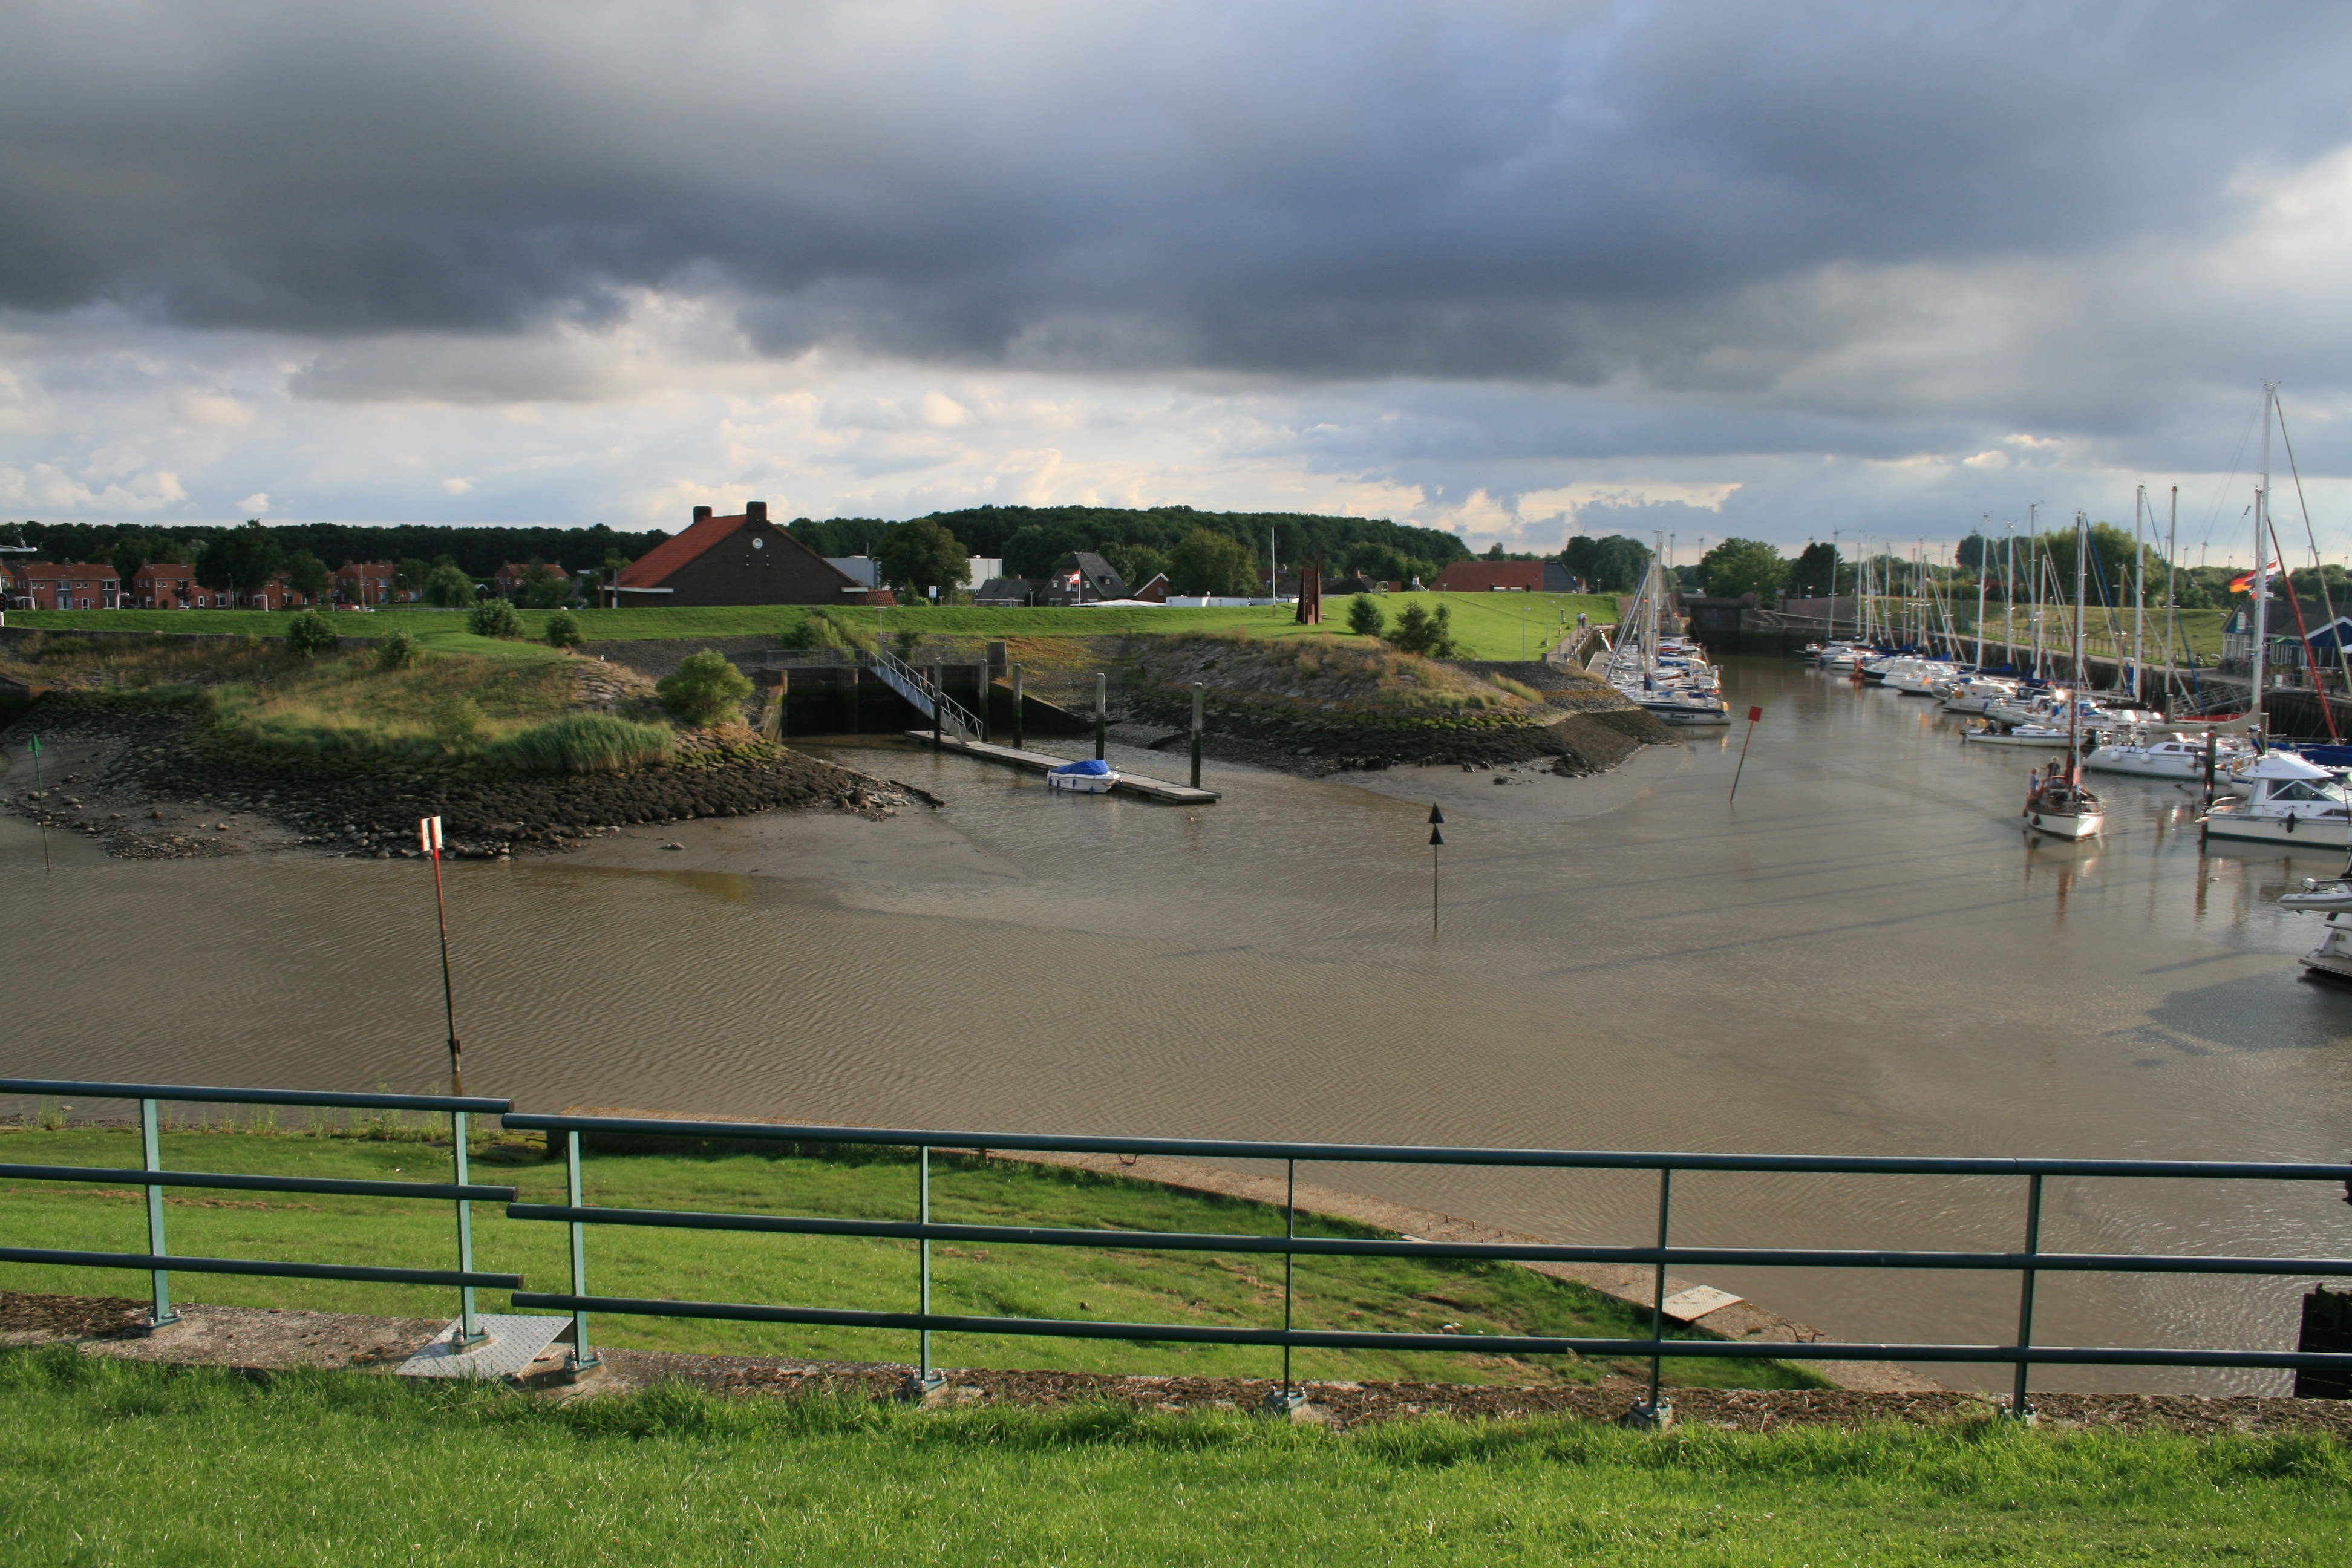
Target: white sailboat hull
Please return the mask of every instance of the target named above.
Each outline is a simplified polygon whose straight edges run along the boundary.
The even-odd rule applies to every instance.
[[[2300,960],[2308,973],[2326,979],[2352,981],[2352,926],[2344,925],[2342,914],[2329,914],[2320,945]]]
[[[2026,826],[2032,830],[2062,839],[2079,840],[2097,836],[2104,826],[2104,812],[2075,814],[2040,811],[2029,808],[2025,816]]]

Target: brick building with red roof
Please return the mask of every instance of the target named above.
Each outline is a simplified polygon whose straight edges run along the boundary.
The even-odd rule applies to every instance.
[[[663,542],[625,569],[609,576],[602,594],[607,606],[869,604],[893,604],[887,590],[868,590],[771,521],[766,502],[751,501],[741,515],[715,516],[709,507],[694,507],[690,527]]]
[[[1545,590],[1545,563],[1538,561],[1478,561],[1454,562],[1444,568],[1429,586],[1434,592],[1539,592]]]

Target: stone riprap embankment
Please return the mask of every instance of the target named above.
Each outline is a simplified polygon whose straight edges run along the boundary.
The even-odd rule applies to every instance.
[[[102,842],[112,855],[134,858],[197,858],[296,847],[387,858],[415,854],[417,818],[440,815],[447,846],[457,856],[485,858],[551,850],[630,825],[821,808],[877,814],[911,804],[903,792],[883,781],[780,747],[755,744],[730,753],[689,753],[685,763],[614,773],[502,775],[423,772],[396,767],[301,770],[236,759],[206,749],[203,716],[188,707],[81,701],[53,696],[39,704],[5,735],[14,763],[1,785],[10,812]],[[22,751],[26,731],[38,731],[45,750],[39,784]]]

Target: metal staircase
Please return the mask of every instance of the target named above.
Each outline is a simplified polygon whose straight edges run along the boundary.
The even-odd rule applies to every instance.
[[[869,656],[871,666],[887,686],[935,723],[943,731],[963,741],[975,742],[984,739],[980,720],[955,701],[915,667],[884,650],[877,649]]]

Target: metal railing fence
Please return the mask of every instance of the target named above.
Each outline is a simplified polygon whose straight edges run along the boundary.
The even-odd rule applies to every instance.
[[[516,1194],[512,1186],[476,1185],[468,1181],[467,1114],[503,1114],[511,1108],[509,1100],[479,1097],[258,1089],[173,1085],[0,1079],[0,1094],[136,1101],[144,1163],[138,1170],[0,1163],[0,1178],[144,1187],[149,1248],[145,1254],[0,1247],[0,1261],[142,1270],[151,1274],[152,1327],[176,1321],[168,1287],[171,1272],[456,1287],[459,1292],[458,1342],[464,1345],[480,1342],[474,1294],[478,1289],[518,1289],[520,1276],[475,1270],[469,1205],[476,1201],[510,1204]],[[176,1171],[163,1168],[158,1108],[172,1103],[404,1110],[447,1113],[451,1121],[454,1179],[448,1183],[399,1182]],[[455,1203],[457,1267],[441,1269],[175,1256],[166,1247],[163,1194],[169,1187],[446,1200]]]
[[[514,1306],[570,1311],[578,1362],[593,1365],[586,1323],[590,1312],[913,1331],[918,1336],[918,1378],[932,1382],[931,1335],[945,1332],[1269,1346],[1282,1349],[1284,1394],[1292,1394],[1292,1351],[1311,1348],[1648,1358],[1652,1410],[1656,1409],[1664,1356],[2012,1364],[2012,1412],[2027,1412],[2028,1368],[2038,1364],[2352,1370],[2352,1353],[2034,1344],[2035,1279],[2043,1272],[2352,1277],[2352,1258],[2273,1258],[2045,1252],[2040,1247],[2044,1184],[2051,1179],[2164,1179],[2342,1183],[2352,1195],[2352,1164],[1563,1151],[1057,1135],[509,1113],[503,1126],[562,1135],[567,1171],[566,1205],[509,1204],[509,1217],[565,1224],[570,1238],[571,1290],[515,1293]],[[1299,1163],[1433,1164],[1657,1173],[1658,1205],[1655,1246],[1560,1245],[1301,1237],[1297,1234],[1296,1178]],[[1278,1162],[1286,1168],[1285,1234],[1277,1237],[938,1223],[930,1217],[929,1156],[932,1150],[1118,1154]],[[1654,1270],[1646,1339],[1336,1331],[1296,1327],[1293,1269],[1299,1256],[1634,1264]],[[2023,1177],[2023,1246],[2017,1251],[1863,1250],[1671,1246],[1673,1178],[1677,1172]],[[1664,1310],[1668,1268],[1690,1265],[2002,1271],[2019,1275],[2019,1327],[2013,1344],[1668,1340]],[[1286,1261],[1280,1329],[944,1314],[931,1310],[931,1242],[1278,1255]],[[581,1134],[910,1148],[918,1154],[910,1220],[866,1220],[608,1207],[583,1202]],[[584,1231],[594,1225],[910,1240],[919,1244],[914,1312],[596,1296],[588,1291]]]

